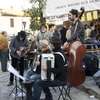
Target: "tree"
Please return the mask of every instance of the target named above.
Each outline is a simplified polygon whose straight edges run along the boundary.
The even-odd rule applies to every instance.
[[[43,18],[43,12],[45,8],[46,2],[48,0],[32,0],[30,1],[32,4],[32,8],[27,11],[29,14],[31,18],[31,21],[30,28],[33,30],[39,29],[40,25],[44,23],[45,23],[45,18]]]

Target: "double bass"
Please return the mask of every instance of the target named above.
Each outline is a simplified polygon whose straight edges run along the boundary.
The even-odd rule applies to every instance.
[[[75,41],[71,43],[70,43],[68,51],[68,58],[69,62],[68,71],[67,79],[69,83],[73,86],[75,86],[75,87],[80,85],[81,84],[85,81],[85,72],[83,66],[83,60],[86,50],[84,44],[81,43],[81,41],[77,40]],[[79,17],[79,19],[82,15],[84,11],[83,12],[83,8],[82,11]]]
[[[73,86],[78,86],[84,82],[85,80],[85,73],[83,65],[83,60],[86,50],[84,45],[79,41],[77,41],[73,42],[71,45],[70,43],[69,52],[69,57],[68,58],[69,62],[68,71],[68,75],[67,79],[69,83]]]

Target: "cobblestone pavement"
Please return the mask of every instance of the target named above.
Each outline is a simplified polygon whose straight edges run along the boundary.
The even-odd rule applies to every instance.
[[[91,77],[87,77],[85,82],[80,87],[76,88],[72,87],[71,89],[71,93],[70,94],[72,98],[72,100],[100,100],[100,90],[96,85],[94,81]],[[15,100],[14,96],[13,95],[9,96],[9,94],[12,90],[14,86],[9,87],[7,86],[9,78],[9,72],[1,72],[0,70],[0,100]],[[57,100],[58,90],[56,94],[52,89],[53,99],[56,100]],[[21,98],[17,98],[16,100],[21,100]],[[42,92],[42,97],[44,97],[44,95]],[[93,98],[94,97],[96,98]]]

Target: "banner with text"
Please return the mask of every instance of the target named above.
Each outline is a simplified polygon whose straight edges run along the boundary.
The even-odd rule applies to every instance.
[[[47,3],[46,8],[44,12],[44,17],[57,16],[67,14],[71,9],[75,9],[80,10],[81,7],[84,7],[86,11],[95,10],[96,10],[100,9],[100,0],[47,0]]]

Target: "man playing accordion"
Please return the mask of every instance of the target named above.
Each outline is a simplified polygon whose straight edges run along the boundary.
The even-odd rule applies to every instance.
[[[48,70],[53,73],[54,73],[54,80],[63,81],[67,80],[66,79],[66,70],[63,68],[66,66],[64,66],[66,63],[67,62],[63,52],[61,49],[61,37],[60,37],[58,32],[54,32],[56,33],[53,33],[53,35],[50,40],[52,49],[52,54],[53,52],[55,60],[54,67],[55,68],[49,68]],[[41,54],[40,57],[37,63],[37,67],[35,71],[32,71],[32,70],[27,73],[26,76],[26,81],[29,80],[33,81],[32,82],[32,84],[33,92],[31,88],[29,90],[28,86],[26,90],[27,92],[27,100],[40,100],[40,97],[42,89],[43,89],[43,90],[45,94],[45,100],[53,100],[52,95],[48,87],[44,87],[40,86],[40,84],[43,80],[41,78],[41,69],[42,71],[41,64]],[[41,47],[42,53],[46,53],[44,54],[48,53],[50,54],[51,49],[49,49],[49,44],[47,40],[42,40],[41,43]],[[28,75],[29,73],[30,75],[30,76]],[[48,78],[47,81],[49,81]]]

